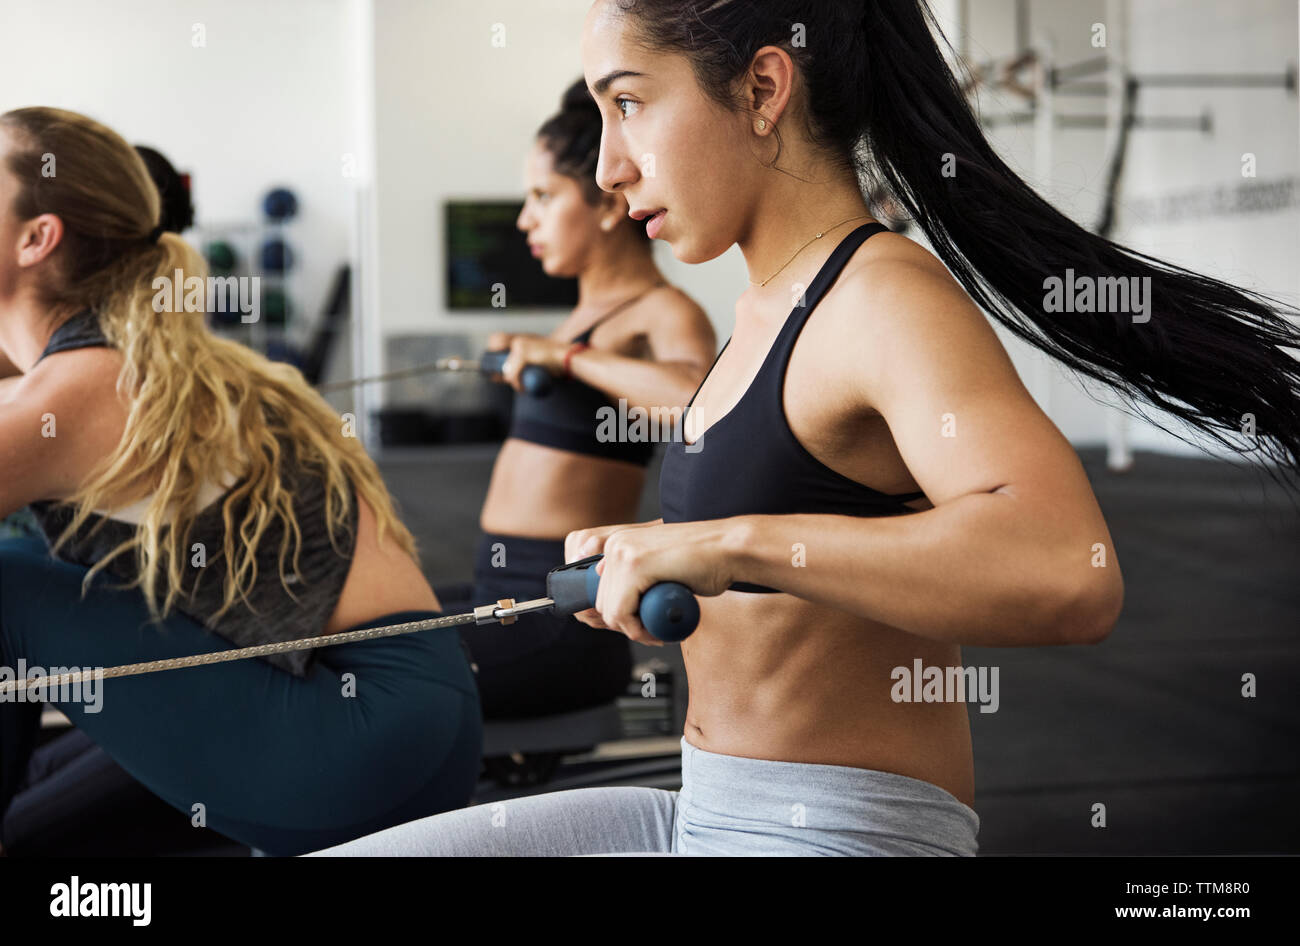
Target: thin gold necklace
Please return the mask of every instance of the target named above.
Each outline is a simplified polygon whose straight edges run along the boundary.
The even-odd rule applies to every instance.
[[[866,218],[871,215],[865,214],[849,218],[819,232],[815,236],[800,247],[779,269],[766,279],[759,283],[750,281],[751,286],[763,287],[788,266],[799,254],[816,240],[821,238],[828,232],[853,220]]]

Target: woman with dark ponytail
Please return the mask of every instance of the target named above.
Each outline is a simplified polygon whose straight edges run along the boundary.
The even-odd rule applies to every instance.
[[[702,598],[699,630],[682,645],[690,682],[680,794],[642,788],[591,789],[516,800],[505,830],[473,811],[446,813],[335,849],[351,852],[505,853],[870,854],[975,855],[978,830],[967,700],[994,703],[983,668],[962,667],[960,645],[1021,646],[1098,643],[1112,631],[1122,607],[1123,581],[1107,527],[1074,450],[1029,396],[980,308],[1065,364],[1218,440],[1250,450],[1292,486],[1300,448],[1295,327],[1264,297],[1147,257],[1084,231],[1040,198],[992,152],[941,54],[922,0],[597,0],[582,37],[585,78],[605,116],[598,178],[686,262],[707,262],[738,242],[751,273],[732,335],[687,411],[683,442],[671,446],[661,475],[662,522],[584,530],[568,537],[569,559],[604,551],[600,597],[585,621],[652,643],[634,615],[639,594],[658,581],[685,582]],[[874,221],[863,197],[865,178],[888,189],[928,239],[938,256]],[[1253,417],[1256,441],[1239,445],[1236,435]]]
[[[577,279],[579,303],[549,335],[497,332],[488,341],[489,350],[510,349],[502,374],[517,391],[509,434],[496,458],[481,514],[472,585],[438,590],[448,612],[508,597],[524,600],[546,596],[546,572],[563,561],[565,537],[576,528],[621,522],[636,516],[655,442],[603,436],[597,418],[620,411],[681,409],[700,382],[717,348],[715,334],[704,310],[660,274],[644,229],[628,218],[624,197],[601,192],[595,177],[603,119],[581,77],[563,93],[561,107],[538,128],[525,166],[526,198],[516,222],[542,268],[551,277]],[[507,627],[495,624],[461,628],[474,665],[485,720],[533,718],[571,712],[609,703],[626,691],[633,668],[628,640],[595,631],[566,616],[536,612]],[[538,398],[522,390],[521,374],[526,365],[541,366],[554,376],[551,393]]]

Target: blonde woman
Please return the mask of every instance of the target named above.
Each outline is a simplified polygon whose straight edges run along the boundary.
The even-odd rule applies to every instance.
[[[397,517],[375,466],[336,415],[297,373],[209,333],[200,314],[161,308],[155,279],[204,275],[202,260],[186,242],[159,227],[159,197],[138,154],[113,131],[77,113],[30,107],[0,115],[0,358],[21,373],[0,382],[0,518],[29,504],[51,548],[27,541],[0,542],[0,667],[102,667],[434,617],[440,606],[417,564],[413,538]],[[58,704],[74,722],[151,791],[221,833],[271,853],[293,854],[466,803],[478,774],[481,728],[474,677],[455,631],[429,632],[102,682],[94,702]],[[40,703],[0,702],[0,813],[8,805],[31,751]]]

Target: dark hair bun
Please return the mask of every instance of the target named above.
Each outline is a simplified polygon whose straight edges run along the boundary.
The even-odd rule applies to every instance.
[[[561,105],[562,111],[588,111],[598,113],[598,108],[587,87],[584,79],[580,78],[563,93]]]
[[[187,181],[159,151],[146,146],[136,146],[135,150],[139,153],[159,193],[161,206],[161,224],[165,232],[181,233],[193,225],[195,213]]]

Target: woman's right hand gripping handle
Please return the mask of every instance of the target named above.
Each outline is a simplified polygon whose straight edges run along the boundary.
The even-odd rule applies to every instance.
[[[568,534],[565,540],[565,562],[573,562],[594,555],[603,554],[607,538],[615,532],[663,524],[661,518],[651,522],[609,525],[576,530]],[[600,629],[609,629],[595,608],[573,614],[576,619],[589,626]]]

